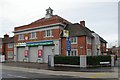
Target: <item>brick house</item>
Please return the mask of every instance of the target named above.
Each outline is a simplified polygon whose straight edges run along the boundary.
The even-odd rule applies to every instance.
[[[14,59],[14,37],[8,37],[10,36],[6,34],[5,33],[4,38],[0,38],[0,54],[5,55],[5,60],[9,61],[13,61]]]
[[[71,41],[71,51],[69,55],[72,56],[86,55],[90,56],[97,55],[103,55],[100,53],[105,53],[106,51],[106,44],[107,42],[101,37],[93,31],[92,31],[85,26],[85,21],[80,21],[80,25],[79,23],[71,24],[67,25],[64,29],[69,31],[69,37]],[[66,37],[63,36],[63,32],[61,35],[62,42],[61,40],[62,45],[61,49],[62,55],[66,55],[65,56],[69,54],[67,52]]]
[[[92,46],[92,39],[94,39],[94,36],[92,35],[92,31],[85,27],[85,21],[81,21],[81,23],[79,24],[73,24],[70,22],[57,15],[53,15],[53,10],[49,7],[50,8],[46,9],[46,13],[45,17],[38,20],[27,25],[16,27],[14,29],[14,41],[15,45],[14,50],[14,57],[15,61],[22,61],[25,59],[29,62],[35,62],[41,58],[43,63],[47,63],[48,61],[48,57],[49,55],[53,55],[53,49],[54,51],[54,55],[62,55],[66,56],[67,55],[66,44],[66,37],[64,37],[62,36],[63,32],[63,30],[68,30],[70,35],[71,41],[71,51],[70,55],[72,56],[85,55],[92,55],[93,51]],[[76,42],[77,40],[77,44]]]

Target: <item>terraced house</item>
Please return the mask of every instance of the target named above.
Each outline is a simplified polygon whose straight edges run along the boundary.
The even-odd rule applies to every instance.
[[[79,23],[75,24],[73,24],[65,19],[57,15],[53,15],[53,10],[49,7],[50,8],[46,9],[46,13],[45,17],[42,18],[36,21],[31,23],[31,24],[26,25],[17,27],[15,27],[14,32],[14,43],[15,41],[14,54],[15,52],[14,57],[15,61],[24,61],[25,58],[28,62],[36,62],[40,59],[41,59],[43,63],[48,63],[48,56],[51,55],[58,55],[71,56],[88,55],[93,55],[94,50],[93,49],[93,43],[95,39],[92,33],[93,33],[92,31],[85,27],[85,21],[81,21],[79,25]],[[67,46],[67,39],[69,39],[62,35],[65,34],[66,30],[70,41],[70,52],[68,55]],[[101,45],[101,42],[104,43],[105,48],[106,46],[106,42],[103,38],[103,41],[99,39],[100,40],[99,43],[95,42],[94,44],[98,46],[98,44]],[[95,46],[95,50],[96,48],[98,54],[95,55],[101,54],[101,49],[104,47],[100,46],[98,50]],[[101,38],[100,36],[97,37]],[[105,51],[106,50],[102,51],[105,52]]]
[[[8,37],[10,36],[6,34],[5,33],[4,38],[0,38],[0,55],[5,55],[5,60],[8,61],[13,61],[14,59],[14,37]]]

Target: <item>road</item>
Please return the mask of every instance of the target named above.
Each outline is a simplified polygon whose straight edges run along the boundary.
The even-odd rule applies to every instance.
[[[72,80],[118,80],[116,79],[99,79],[95,78],[97,79],[89,78],[78,78],[67,76],[62,76],[58,75],[60,76],[54,75],[50,75],[39,73],[32,73],[21,71],[7,70],[3,69],[2,72],[2,80],[39,80],[43,79],[44,80],[55,80],[53,79],[58,80],[69,80],[67,79]]]

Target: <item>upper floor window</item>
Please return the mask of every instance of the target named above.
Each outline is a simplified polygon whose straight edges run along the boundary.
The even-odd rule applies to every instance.
[[[71,44],[77,44],[77,37],[71,37]]]
[[[36,32],[31,32],[30,35],[30,39],[35,39],[36,37]]]
[[[89,37],[85,38],[87,39],[87,43],[90,44],[91,44],[91,38]]]
[[[70,53],[70,56],[78,56],[77,49],[72,49]]]
[[[19,34],[18,36],[18,40],[24,40],[24,34]]]
[[[8,48],[13,48],[13,44],[11,43],[9,43],[8,46]]]
[[[44,32],[44,36],[47,37],[53,37],[53,31],[51,30],[47,30]]]

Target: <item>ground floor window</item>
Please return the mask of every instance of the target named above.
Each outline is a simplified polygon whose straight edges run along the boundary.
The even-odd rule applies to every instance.
[[[91,56],[91,49],[87,49],[87,56]]]
[[[78,54],[77,49],[72,49],[70,53],[70,56],[78,56]]]
[[[13,51],[9,51],[8,54],[8,59],[14,58],[13,57]]]

